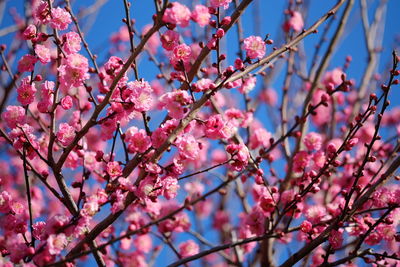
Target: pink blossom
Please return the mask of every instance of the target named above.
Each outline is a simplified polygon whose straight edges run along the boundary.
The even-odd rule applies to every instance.
[[[159,108],[163,108],[164,107],[168,110],[169,114],[169,116],[176,119],[182,119],[185,113],[184,105],[185,106],[192,103],[192,99],[189,95],[187,91],[180,90],[176,90],[172,92],[169,92],[161,96],[160,100],[160,104]]]
[[[170,30],[167,30],[161,37],[161,39],[162,47],[168,51],[172,51],[176,45],[177,46],[179,43],[179,38],[180,36],[178,32]]]
[[[152,145],[151,140],[151,139],[147,134],[145,130],[143,129],[137,130],[136,128],[137,131],[133,133],[130,134],[130,138],[129,136],[126,141],[129,142],[128,147],[129,152],[133,153],[134,152],[143,153],[148,150],[151,146]],[[131,126],[131,130],[134,130]]]
[[[193,240],[189,240],[184,242],[179,245],[179,251],[181,256],[184,257],[189,257],[199,253],[199,247]]]
[[[220,114],[216,114],[218,115],[212,115],[207,121],[205,125],[206,129],[205,128],[205,133],[208,138],[215,139],[226,139],[231,137],[236,130],[236,128],[229,122],[225,122]]]
[[[195,92],[207,91],[208,90],[213,88],[211,87],[215,87],[215,86],[212,80],[207,78],[203,78],[197,81],[197,82],[192,84],[192,90]]]
[[[5,112],[3,112],[2,117],[3,119],[6,123],[8,127],[13,128],[17,127],[18,124],[24,124],[25,120],[25,110],[23,107],[19,106],[7,106]]]
[[[262,128],[257,128],[259,129],[255,129],[250,137],[250,143],[249,145],[250,149],[254,149],[258,148],[262,146],[262,147],[266,148],[270,146],[270,140],[272,136],[271,133]]]
[[[345,75],[343,71],[339,68],[336,68],[331,71],[327,72],[326,72],[323,78],[323,82],[325,86],[329,86],[327,85],[332,84],[333,86],[337,86],[341,84],[342,82],[342,76]]]
[[[249,228],[250,232],[255,235],[261,235],[264,233],[265,229],[264,225],[265,217],[262,211],[257,207],[255,207],[245,218],[245,223]]]
[[[71,96],[68,95],[66,96],[65,97],[61,99],[61,105],[63,109],[67,110],[71,109],[71,108],[73,105],[73,100]]]
[[[18,71],[22,73],[23,72],[32,72],[34,69],[35,63],[39,60],[34,56],[29,54],[25,54],[27,55],[22,56],[20,60],[18,62]]]
[[[178,2],[172,2],[172,7],[166,9],[165,13],[164,11],[163,21],[167,23],[174,24],[183,27],[188,27],[191,16],[191,13],[189,9],[185,5],[181,4]]]
[[[208,11],[208,9],[206,6],[200,5],[196,5],[192,13],[192,18],[195,22],[199,24],[199,26],[204,27],[208,24],[211,17],[211,16]]]
[[[310,221],[305,220],[301,223],[300,228],[300,230],[305,233],[309,233],[312,229],[312,223],[308,222]]]
[[[31,84],[30,81],[30,76],[23,78],[20,85],[17,89],[18,96],[17,99],[23,106],[31,104],[34,100],[36,91],[37,91],[34,83]]]
[[[246,56],[251,59],[261,58],[265,55],[266,49],[266,47],[265,43],[261,37],[257,36],[252,36],[245,38],[243,42],[243,48],[246,52]]]
[[[67,238],[65,234],[63,233],[59,233],[61,234],[52,234],[47,238],[47,242],[48,250],[51,255],[57,255],[61,253],[61,252],[68,244]]]
[[[239,92],[243,94],[248,93],[252,90],[254,89],[257,80],[255,76],[253,76],[243,80],[242,85],[238,88]]]
[[[270,88],[268,88],[263,90],[260,96],[261,100],[265,102],[267,104],[271,106],[275,106],[277,103],[277,98],[278,98],[277,94],[275,90]]]
[[[135,110],[139,112],[149,111],[152,106],[154,101],[152,95],[153,90],[149,83],[146,81],[135,81],[133,82],[129,82],[127,85],[127,90],[124,90],[123,94],[123,99],[126,101],[132,102],[134,105],[134,110]]]
[[[4,191],[0,193],[0,212],[4,213],[8,213],[10,210],[11,209],[10,206],[12,200],[12,196],[6,191]]]
[[[50,26],[55,29],[62,30],[64,30],[68,28],[68,26],[72,21],[71,17],[69,13],[63,9],[59,7],[55,8],[52,8],[51,11],[51,15]]]
[[[37,44],[35,47],[35,52],[37,56],[42,64],[46,64],[50,62],[50,49],[43,45]]]
[[[60,143],[65,146],[67,146],[72,143],[73,139],[74,141],[75,135],[76,135],[75,130],[73,127],[66,123],[61,123],[59,126],[59,130],[57,134],[57,138]]]
[[[287,32],[291,29],[292,29],[296,32],[298,32],[302,30],[304,26],[304,22],[301,14],[297,11],[292,11],[289,16],[291,17],[284,23],[283,28],[285,32]]]
[[[118,162],[114,161],[107,163],[107,172],[110,176],[113,179],[122,175],[122,168]]]
[[[55,85],[54,82],[50,81],[45,81],[41,86],[41,96],[40,100],[37,105],[38,111],[44,113],[49,112],[53,103],[53,90]]]
[[[293,159],[293,170],[296,172],[302,172],[309,164],[312,156],[305,151],[300,151],[298,152],[297,152]]]
[[[169,200],[174,198],[177,196],[177,192],[180,187],[178,184],[178,180],[177,179],[170,176],[166,176],[168,177],[163,178],[161,182],[163,185],[163,194],[165,198]]]
[[[37,29],[35,25],[31,24],[29,24],[24,31],[23,34],[22,34],[25,40],[30,40],[36,37],[37,33]]]
[[[114,214],[121,210],[123,210],[125,206],[125,201],[126,195],[122,193],[122,191],[118,189],[115,193],[112,194],[112,199],[114,200],[112,204],[111,211],[112,214]]]
[[[322,136],[319,134],[315,132],[310,132],[305,136],[303,141],[305,145],[309,151],[318,150],[320,150],[322,145]]]
[[[230,6],[228,5],[233,1],[231,0],[210,0],[210,5],[215,8],[221,7],[225,7],[223,8],[226,9]]]
[[[183,159],[188,159],[195,160],[198,156],[200,150],[199,145],[195,138],[191,135],[186,134],[186,135],[179,136],[176,140],[175,143],[178,149],[180,157]]]
[[[250,158],[249,152],[246,146],[242,144],[230,144],[226,147],[226,151],[230,154],[231,154],[231,158],[234,162],[230,162],[231,167],[236,171],[240,171],[244,169],[243,168],[247,166],[249,158]]]
[[[81,49],[81,39],[78,33],[74,32],[69,32],[62,35],[63,46],[64,50],[67,54],[73,54],[79,52]]]
[[[62,64],[58,69],[60,73],[60,82],[67,90],[72,86],[77,87],[81,85],[83,81],[89,78],[88,72],[89,68],[88,59],[80,54],[69,54],[64,60],[63,58]]]
[[[338,249],[342,246],[343,240],[343,229],[338,229],[340,230],[333,230],[331,231],[328,239],[330,244],[333,249]]]

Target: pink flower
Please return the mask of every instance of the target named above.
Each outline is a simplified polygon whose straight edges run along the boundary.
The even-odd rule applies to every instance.
[[[73,127],[66,123],[61,123],[59,126],[59,130],[57,134],[57,138],[62,145],[67,146],[70,144],[71,144],[75,137],[76,133],[75,134],[75,130]]]
[[[63,46],[64,50],[67,54],[73,54],[79,52],[81,49],[81,39],[78,33],[74,32],[69,32],[62,35]]]
[[[153,104],[153,99],[152,94],[153,90],[149,83],[146,81],[135,81],[133,82],[129,82],[127,85],[127,90],[125,90],[122,94],[124,100],[127,101],[132,102],[134,105],[134,110],[140,112],[149,111]]]
[[[6,110],[2,115],[3,120],[5,121],[8,127],[12,128],[16,128],[18,124],[24,124],[25,120],[25,110],[23,107],[19,106],[8,106],[7,105]]]
[[[257,235],[262,235],[265,231],[264,225],[265,217],[262,211],[257,207],[255,207],[251,212],[251,213],[246,216],[245,219],[245,224],[248,226],[251,233]]]
[[[68,28],[68,26],[72,21],[71,17],[69,13],[63,9],[59,7],[51,9],[51,15],[50,26],[55,29],[62,30],[64,30]]]
[[[266,50],[266,46],[265,43],[261,37],[257,36],[251,36],[249,37],[244,39],[243,44],[243,48],[246,52],[246,56],[251,59],[262,58],[265,54]]]
[[[161,36],[160,40],[161,38],[162,47],[168,51],[172,51],[176,45],[177,46],[179,44],[179,40],[180,36],[178,32],[170,30],[168,30]]]
[[[4,191],[0,193],[0,212],[4,213],[8,213],[10,210],[10,206],[12,199],[11,195],[6,191]]]
[[[125,198],[126,198],[125,194],[123,194],[121,190],[117,189],[115,193],[112,194],[112,198],[114,201],[112,205],[111,210],[112,214],[114,214],[121,210],[123,210],[125,206]]]
[[[61,105],[63,109],[68,110],[73,106],[73,100],[71,96],[68,95],[66,96],[65,97],[61,99]]]
[[[125,139],[129,144],[128,145],[128,151],[131,153],[136,152],[140,153],[144,153],[146,151],[150,148],[152,144],[151,139],[147,134],[145,130],[143,129],[138,130],[135,126],[129,128]]]
[[[25,40],[30,40],[36,37],[37,33],[37,29],[35,25],[31,24],[29,25],[28,25],[26,29],[24,31],[22,35]]]
[[[253,90],[256,84],[256,80],[257,81],[256,77],[253,76],[243,80],[242,85],[238,88],[239,92],[243,94],[248,93],[252,90]]]
[[[266,50],[265,46],[265,42],[263,40],[260,36],[251,36],[244,39],[243,44],[243,49],[246,50],[246,56],[251,59],[262,58],[265,54],[265,50]]]
[[[210,3],[211,7],[217,8],[220,7],[224,7],[224,9],[227,9],[228,8],[230,3],[233,1],[231,0],[210,0]]]
[[[174,90],[176,91],[166,93],[160,97],[159,105],[159,109],[165,107],[168,111],[169,116],[175,119],[182,119],[186,111],[184,107],[192,103],[192,99],[188,93],[187,91],[179,90]]]
[[[208,25],[209,21],[211,17],[210,12],[209,14],[208,9],[206,6],[200,5],[196,5],[193,12],[192,13],[192,19],[199,24],[199,26],[203,27],[207,25]]]
[[[250,158],[249,152],[246,146],[242,144],[230,144],[226,147],[226,151],[231,155],[233,162],[230,163],[230,165],[234,170],[239,171],[243,170],[243,168],[247,166],[249,158]]]
[[[278,96],[277,95],[276,91],[270,88],[268,88],[263,90],[260,97],[262,101],[264,101],[267,105],[274,106],[276,105]]]
[[[330,244],[333,249],[339,249],[342,245],[344,239],[343,238],[343,229],[338,229],[340,230],[332,230],[330,234],[328,239]]]
[[[35,52],[37,56],[42,64],[46,64],[50,62],[50,49],[43,45],[37,44],[35,47]]]
[[[107,172],[110,176],[111,178],[115,178],[121,176],[122,174],[122,168],[118,162],[114,161],[107,163]]]
[[[296,11],[292,11],[291,13],[290,11],[290,18],[284,23],[283,28],[285,32],[287,32],[291,29],[292,29],[296,32],[298,32],[302,30],[304,26],[304,22],[301,14],[300,13]]]
[[[199,80],[196,83],[192,84],[192,90],[195,92],[207,91],[208,90],[215,86],[212,80],[207,78],[203,78]]]
[[[166,176],[168,177],[163,178],[161,182],[163,185],[163,194],[165,198],[169,200],[174,198],[177,196],[177,192],[180,187],[178,184],[178,180],[175,178],[170,176]]]
[[[261,147],[261,146],[265,148],[270,146],[270,140],[272,136],[269,132],[262,128],[257,128],[259,129],[254,130],[253,134],[250,137],[250,143],[249,145],[250,149],[255,149]]]
[[[342,82],[342,75],[345,75],[343,71],[339,68],[336,68],[331,71],[327,72],[326,72],[323,78],[323,84],[326,86],[333,85],[334,87],[340,85]]]
[[[309,151],[316,150],[320,150],[322,145],[322,136],[319,134],[315,132],[309,132],[305,137],[303,142]]]
[[[300,151],[298,152],[297,152],[293,159],[293,168],[294,172],[302,172],[309,164],[311,160],[311,155],[309,154],[305,151]]]
[[[49,112],[53,103],[53,90],[55,85],[54,82],[50,81],[45,81],[41,86],[41,96],[40,100],[37,105],[38,111],[44,113]]]
[[[171,59],[171,61],[175,62],[178,61],[182,61],[185,63],[189,61],[190,60],[191,52],[191,48],[185,44],[181,44],[174,47],[173,52]]]
[[[310,221],[305,220],[301,223],[300,228],[300,230],[305,233],[309,233],[312,229],[312,223],[308,222]]]
[[[23,72],[32,72],[34,69],[35,64],[38,60],[35,56],[28,54],[23,56],[22,57],[18,62],[18,71],[22,73]]]
[[[189,9],[185,5],[181,4],[178,2],[172,2],[172,7],[167,9],[166,10],[163,17],[163,21],[167,23],[178,25],[182,27],[187,27],[189,24],[191,13]]]
[[[200,150],[199,145],[195,138],[191,135],[187,134],[186,135],[182,135],[177,138],[175,142],[175,144],[178,148],[179,154],[182,159],[188,159],[195,160],[198,156]]]
[[[225,122],[220,114],[216,114],[218,115],[212,115],[207,121],[205,125],[206,129],[205,128],[205,133],[208,138],[215,139],[226,139],[231,137],[236,130],[236,128],[229,122]]]
[[[27,105],[31,104],[34,100],[35,98],[36,88],[34,83],[30,84],[30,76],[23,78],[20,85],[17,89],[18,96],[17,99],[22,105]]]
[[[81,86],[83,81],[89,78],[88,72],[89,68],[88,59],[80,54],[70,54],[63,60],[62,64],[58,69],[60,73],[60,82],[67,90],[72,86],[78,87]]]
[[[181,243],[179,246],[180,255],[183,257],[189,257],[194,255],[198,253],[199,253],[199,246],[192,240],[188,240],[188,241]]]
[[[61,252],[68,244],[67,238],[65,234],[63,233],[59,233],[61,234],[52,234],[47,238],[47,242],[48,250],[51,255],[57,255],[61,253]]]

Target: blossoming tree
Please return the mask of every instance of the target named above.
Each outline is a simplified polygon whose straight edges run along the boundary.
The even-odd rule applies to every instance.
[[[287,1],[279,34],[254,33],[244,28],[243,13],[252,6],[257,13],[260,0],[154,1],[148,25],[139,31],[132,15],[132,4],[126,0],[117,1],[124,14],[121,29],[109,38],[106,56],[97,56],[86,38],[82,21],[100,9],[106,1],[98,0],[91,6],[78,12],[72,0],[29,0],[24,11],[10,9],[15,24],[0,31],[1,35],[15,34],[13,38],[1,45],[0,152],[0,266],[73,266],[82,262],[104,266],[176,266],[200,263],[205,266],[291,266],[302,262],[303,266],[359,266],[364,264],[397,266],[399,262],[400,187],[398,182],[400,118],[400,108],[392,104],[397,84],[399,55],[380,46],[388,1],[381,0],[373,9],[368,1],[341,0],[332,2],[315,20],[305,23],[310,1]],[[350,56],[343,58],[344,65],[331,64],[339,45],[352,45],[340,42],[352,13],[356,11],[363,26],[368,60],[355,66],[360,78],[354,79],[346,74],[354,65]],[[309,49],[304,41],[312,36],[318,41],[315,49]],[[391,57],[379,76],[377,66],[380,59]],[[149,75],[142,63],[152,64],[159,71]],[[256,15],[250,23],[260,23]],[[8,3],[0,0],[2,9]],[[282,252],[286,247],[294,253]]]

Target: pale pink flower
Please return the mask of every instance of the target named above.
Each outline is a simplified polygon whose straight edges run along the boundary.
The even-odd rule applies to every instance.
[[[309,152],[304,151],[300,151],[296,153],[293,159],[293,171],[296,172],[301,172],[308,166],[309,166],[311,159],[311,155],[307,153]]]
[[[37,29],[35,25],[31,24],[27,26],[22,35],[25,40],[30,40],[36,37],[37,33]]]
[[[38,60],[37,57],[34,56],[29,54],[25,54],[27,55],[22,56],[20,60],[18,62],[18,66],[17,68],[19,72],[32,72],[34,69],[35,64]]]
[[[246,52],[246,56],[251,59],[261,58],[265,55],[266,49],[266,47],[265,43],[261,37],[257,36],[252,36],[245,38],[243,42],[243,48]]]
[[[243,94],[248,93],[252,90],[254,89],[257,80],[255,76],[254,76],[247,78],[243,80],[242,85],[238,88],[239,92]]]
[[[64,60],[63,58],[62,64],[58,69],[60,73],[60,82],[67,90],[72,86],[78,87],[81,86],[83,81],[89,78],[88,72],[89,68],[88,59],[80,54],[69,54]]]
[[[81,39],[78,33],[74,32],[69,32],[62,35],[63,47],[66,54],[73,54],[79,52],[81,49]]]
[[[168,177],[163,178],[161,182],[163,186],[163,195],[167,200],[172,199],[176,197],[177,196],[177,192],[180,187],[176,178],[170,176],[166,176]]]
[[[153,90],[149,83],[146,81],[133,81],[135,82],[130,82],[127,84],[127,88],[122,94],[123,99],[126,101],[132,102],[134,105],[134,110],[140,112],[149,111],[152,106],[154,101],[152,95]]]
[[[61,105],[63,109],[68,110],[72,107],[73,103],[73,100],[71,96],[68,95],[66,96],[65,97],[61,99]]]
[[[132,153],[134,152],[143,153],[148,150],[151,146],[152,145],[151,138],[149,137],[144,129],[141,129],[134,133],[133,133],[131,138],[128,138],[127,142],[129,142],[128,147],[128,151]]]
[[[19,106],[8,106],[7,105],[6,110],[2,115],[3,120],[5,121],[8,127],[13,128],[17,127],[18,124],[24,124],[25,120],[25,110],[23,107]]]
[[[345,75],[343,71],[339,68],[336,68],[331,71],[326,72],[323,78],[323,83],[326,87],[327,86],[330,84],[334,85],[332,86],[337,86],[341,84],[342,82],[342,75]]]
[[[197,82],[192,84],[192,90],[195,92],[207,91],[208,90],[212,88],[210,87],[215,87],[215,86],[212,80],[207,78],[203,78],[197,81]]]
[[[35,47],[35,52],[37,56],[42,64],[46,64],[50,62],[50,49],[43,45],[37,44]]]
[[[66,123],[61,123],[59,126],[59,130],[57,134],[57,138],[62,145],[67,146],[70,144],[71,144],[75,137],[76,133],[75,134],[75,130],[73,127]]]
[[[118,162],[114,161],[107,163],[107,172],[110,176],[113,179],[122,175],[122,168]]]
[[[35,99],[36,88],[34,83],[31,84],[30,81],[30,76],[23,78],[20,85],[17,89],[18,96],[17,99],[23,106],[31,104]]]
[[[194,255],[198,253],[199,253],[199,246],[192,240],[188,240],[188,241],[181,243],[179,246],[180,255],[183,257],[189,257]]]
[[[63,233],[59,233],[61,234],[52,234],[47,238],[47,242],[48,250],[51,255],[57,255],[61,253],[61,252],[68,244],[67,238],[65,234]]]
[[[266,88],[268,89],[265,89],[261,92],[260,99],[266,103],[267,105],[274,106],[277,104],[278,97],[276,91],[270,88]]]
[[[339,249],[342,245],[344,239],[343,238],[343,229],[338,229],[340,230],[332,230],[330,234],[328,239],[330,244],[333,249]]]
[[[189,9],[185,5],[181,4],[178,2],[171,2],[172,6],[171,8],[167,8],[165,12],[164,11],[163,21],[167,23],[174,24],[183,27],[187,27],[189,24],[191,13]]]
[[[290,18],[284,23],[283,27],[284,31],[288,32],[291,28],[292,29],[296,32],[298,32],[302,30],[304,26],[304,22],[301,14],[297,11],[294,11],[290,12]]]
[[[38,111],[44,113],[49,112],[53,103],[53,90],[55,85],[54,82],[50,81],[45,81],[41,86],[41,96],[40,100],[37,104]]]
[[[195,160],[198,156],[200,150],[199,145],[195,138],[191,135],[187,134],[186,135],[182,135],[177,138],[175,142],[175,144],[178,148],[179,154],[182,159],[188,159]]]
[[[231,0],[210,0],[210,3],[211,7],[217,8],[220,7],[224,7],[224,9],[227,9],[228,8],[230,3],[233,1]]]
[[[68,28],[68,26],[72,21],[70,14],[65,10],[59,7],[51,9],[51,13],[50,26],[55,29],[62,30],[64,30]]]
[[[300,228],[300,230],[305,233],[309,233],[312,229],[312,223],[308,222],[310,221],[305,220],[301,223]]]
[[[160,44],[160,41],[156,34],[153,34],[149,39],[146,44],[146,46],[145,46],[150,53],[154,55],[155,54],[157,53],[157,50]],[[142,30],[142,35],[144,36],[152,27],[152,25],[148,24],[149,25],[145,25]]]
[[[322,136],[319,134],[315,132],[310,132],[304,137],[304,141],[303,141],[305,145],[309,151],[318,150],[320,150],[322,145]]]
[[[209,12],[207,7],[202,5],[196,5],[193,11],[192,12],[192,19],[199,24],[199,26],[203,27],[207,26],[211,17],[211,15]]]
[[[270,146],[270,140],[272,136],[271,133],[262,128],[258,128],[254,130],[250,137],[250,143],[249,145],[250,149],[255,149],[261,147],[261,146],[265,148]]]
[[[145,235],[140,235],[135,238],[133,242],[134,245],[137,251],[144,253],[149,253],[152,249],[152,239],[150,235],[148,234],[143,234]]]
[[[161,38],[162,47],[168,51],[172,51],[176,45],[177,46],[179,44],[179,40],[180,36],[178,32],[170,30],[168,30],[161,36],[160,40]]]
[[[169,116],[175,119],[179,119],[183,118],[184,115],[186,110],[185,111],[185,106],[190,104],[192,103],[192,99],[188,93],[187,91],[179,90],[174,90],[176,91],[166,93],[160,97],[159,106],[160,109],[165,107],[168,111]]]
[[[208,138],[215,139],[226,139],[231,137],[236,130],[232,123],[224,121],[223,117],[219,114],[214,115],[210,116],[205,125],[205,133]]]

